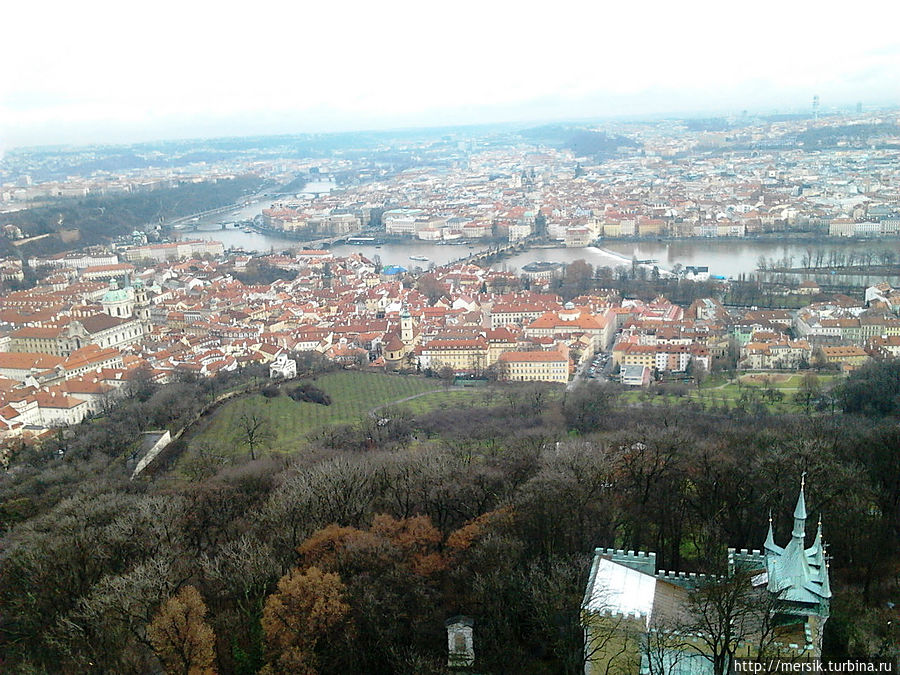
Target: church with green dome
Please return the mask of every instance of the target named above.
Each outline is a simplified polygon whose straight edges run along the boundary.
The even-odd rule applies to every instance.
[[[139,279],[120,288],[117,282],[114,278],[109,284],[108,290],[101,297],[100,302],[104,313],[112,317],[121,319],[132,318],[139,320],[144,333],[149,333],[151,329],[151,304],[148,291],[143,282]]]
[[[133,289],[127,286],[123,288],[119,288],[118,284],[114,278],[110,281],[108,289],[101,298],[100,303],[105,313],[111,316],[119,318],[124,318],[131,317],[133,313],[135,304],[135,298]]]

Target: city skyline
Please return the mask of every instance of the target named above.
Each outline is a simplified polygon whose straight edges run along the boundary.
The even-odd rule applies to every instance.
[[[843,34],[817,30],[821,11],[798,29],[773,8],[764,21],[706,11],[705,29],[674,9],[568,14],[559,6],[542,25],[526,10],[417,15],[388,29],[389,11],[341,9],[352,29],[338,33],[338,9],[321,9],[303,34],[285,14],[247,18],[243,41],[232,18],[162,5],[139,7],[148,14],[122,35],[83,6],[28,23],[72,26],[43,33],[0,79],[0,140],[64,141],[0,152],[0,650],[4,673],[347,673],[556,672],[578,675],[674,668],[702,675],[726,675],[731,664],[806,660],[849,673],[900,661],[900,508],[900,105],[889,106],[894,56],[879,23],[864,31],[855,13]],[[805,58],[814,42],[829,49]]]
[[[900,71],[900,44],[886,22],[877,22],[876,4],[864,1],[852,15],[838,17],[804,7],[765,2],[751,13],[698,1],[685,8],[655,2],[640,14],[622,7],[584,7],[566,1],[543,13],[512,5],[482,6],[469,2],[425,8],[410,2],[394,2],[386,9],[356,3],[341,8],[318,6],[241,15],[164,2],[137,23],[119,17],[112,3],[94,2],[77,7],[59,6],[36,42],[33,31],[14,28],[37,25],[46,17],[25,5],[13,9],[4,46],[5,62],[15,64],[0,84],[0,150],[27,145],[136,142],[164,138],[315,132],[640,115],[810,110],[813,95],[820,95],[823,110],[860,101],[869,106],[897,103],[895,74]]]

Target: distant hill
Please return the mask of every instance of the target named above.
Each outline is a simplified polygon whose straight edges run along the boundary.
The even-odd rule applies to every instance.
[[[26,255],[54,253],[88,245],[104,243],[160,220],[166,221],[234,203],[244,195],[258,190],[263,181],[255,176],[245,176],[213,183],[184,184],[177,187],[119,196],[99,196],[76,200],[61,201],[56,204],[4,214],[0,223],[18,225],[27,238],[45,234],[54,235],[19,247],[19,253]]]
[[[840,144],[853,143],[865,143],[874,138],[894,137],[899,133],[896,125],[885,123],[877,124],[862,124],[829,126],[812,128],[798,134],[798,141],[802,142],[806,149],[817,149],[834,147]]]
[[[599,157],[614,155],[620,147],[639,148],[640,144],[629,138],[592,130],[578,126],[559,124],[545,125],[524,130],[520,134],[526,139],[533,142],[573,151],[576,156]]]
[[[684,120],[684,124],[689,131],[710,132],[716,132],[727,131],[731,129],[733,125],[728,122],[725,118],[698,118],[694,119],[688,119]]]

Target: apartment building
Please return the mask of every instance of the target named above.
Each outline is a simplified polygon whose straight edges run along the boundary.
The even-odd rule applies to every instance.
[[[545,351],[508,351],[500,354],[498,361],[502,380],[519,382],[526,381],[540,381],[562,383],[567,383],[569,378],[570,364],[567,348],[561,345],[557,349]]]

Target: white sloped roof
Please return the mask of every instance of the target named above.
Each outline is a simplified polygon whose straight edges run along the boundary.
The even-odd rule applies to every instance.
[[[589,599],[585,608],[587,611],[620,615],[643,616],[648,625],[651,618],[657,581],[655,577],[601,557],[597,559],[597,564]]]

